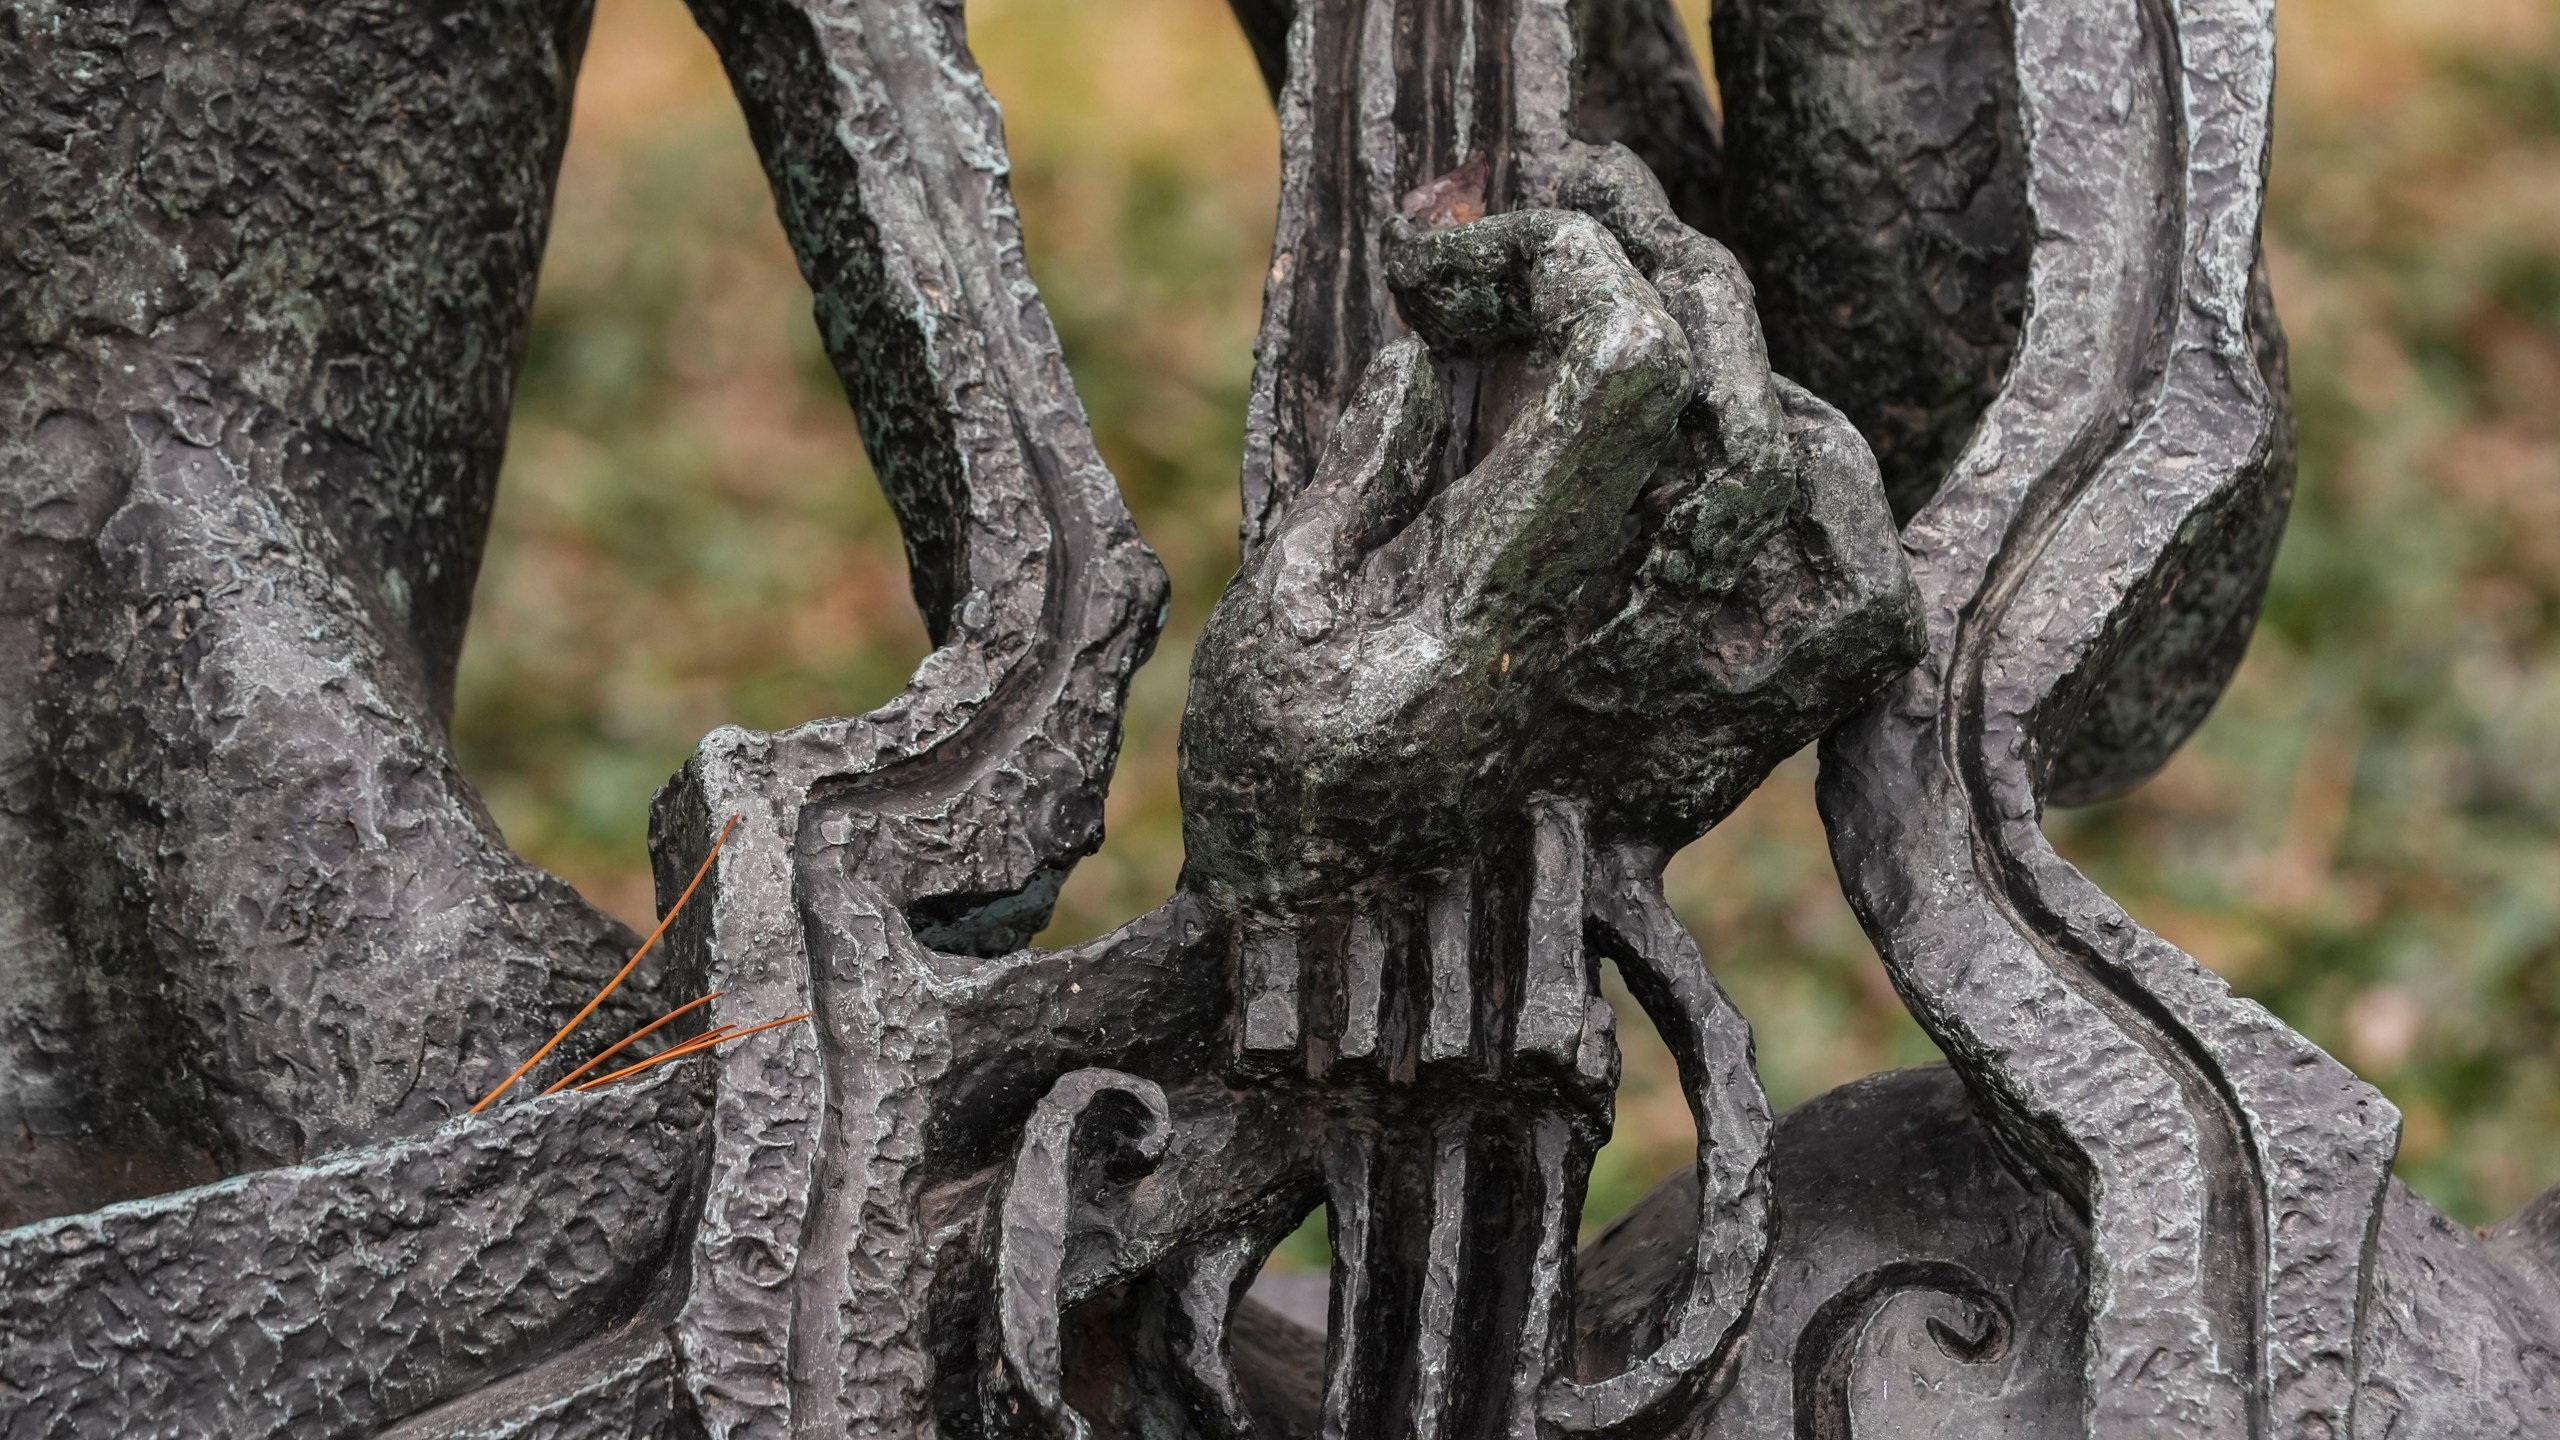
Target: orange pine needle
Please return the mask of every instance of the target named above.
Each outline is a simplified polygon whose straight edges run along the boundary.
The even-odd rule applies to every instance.
[[[591,1090],[646,1070],[660,1063],[703,1052],[725,1043],[810,1018],[813,1012],[803,1012],[743,1029],[707,1035],[595,1080],[589,1081],[577,1087],[581,1092]]]
[[[581,1091],[606,1083],[623,1075],[634,1073],[650,1064],[676,1058],[702,1050],[740,1033],[740,1027],[725,1023],[683,1040],[656,1055],[617,1070],[608,1075],[576,1086]]]
[[[568,1087],[574,1082],[612,1056],[686,1014],[719,997],[723,992],[713,992],[676,1008],[621,1039],[597,1054],[543,1091],[541,1095],[548,1096]]]
[[[715,862],[740,817],[733,815],[723,827],[722,833],[675,904],[625,965],[590,1001],[541,1048],[472,1107],[470,1114],[479,1114],[562,1043],[620,986],[673,923]]]

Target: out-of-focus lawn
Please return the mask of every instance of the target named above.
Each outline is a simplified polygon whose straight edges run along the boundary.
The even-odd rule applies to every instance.
[[[2135,913],[2381,1083],[2408,1115],[2403,1175],[2463,1221],[2493,1220],[2560,1178],[2560,2],[2541,0],[2281,0],[2280,130],[2268,227],[2275,286],[2292,335],[2303,485],[2260,636],[2232,693],[2184,755],[2132,799],[2051,819],[2059,842]],[[455,723],[467,767],[518,847],[635,922],[651,912],[643,852],[646,798],[707,729],[864,711],[892,695],[923,650],[894,529],[875,491],[721,73],[676,0],[600,0]],[[1176,586],[1167,643],[1136,685],[1106,846],[1070,882],[1052,940],[1094,934],[1159,902],[1180,865],[1172,755],[1189,644],[1233,561],[1235,467],[1276,175],[1275,125],[1221,0],[974,0],[970,34],[1006,111],[1029,247],[1102,446]],[[1762,1074],[1780,1106],[1872,1070],[1930,1058],[1837,893],[1799,756],[1734,818],[1676,862],[1674,897],[1759,1032]],[[1660,1046],[1633,1025],[1618,1135],[1594,1180],[1595,1221],[1628,1205],[1694,1145]]]

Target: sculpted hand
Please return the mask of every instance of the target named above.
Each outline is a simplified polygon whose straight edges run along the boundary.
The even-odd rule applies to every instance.
[[[1417,334],[1381,350],[1337,426],[1316,476],[1228,589],[1195,653],[1195,696],[1184,730],[1183,780],[1190,875],[1214,898],[1260,912],[1286,913],[1386,875],[1447,862],[1512,794],[1535,678],[1553,669],[1566,648],[1566,617],[1577,593],[1614,555],[1638,493],[1667,451],[1693,390],[1688,341],[1604,227],[1582,214],[1524,211],[1429,234],[1403,225],[1388,237],[1388,278]],[[1476,465],[1447,483],[1450,409],[1438,367],[1445,359],[1515,355],[1536,388]]]
[[[1314,477],[1228,588],[1197,649],[1182,755],[1189,885],[1227,912],[1234,941],[1237,1081],[1303,1097],[1332,1219],[1336,1271],[1326,1402],[1328,1435],[1595,1432],[1645,1424],[1683,1403],[1739,1329],[1765,1249],[1767,1108],[1751,1069],[1749,1034],[1660,895],[1661,863],[1917,652],[1917,613],[1871,456],[1837,413],[1770,373],[1745,279],[1723,248],[1677,223],[1643,166],[1613,149],[1589,153],[1565,186],[1578,211],[1527,211],[1437,230],[1401,220],[1385,236],[1386,276],[1413,335],[1381,349],[1338,423]],[[1633,1332],[1573,1334],[1572,1254],[1589,1162],[1607,1135],[1619,1059],[1596,968],[1611,957],[1674,1049],[1701,1139],[1698,1225],[1687,1287]],[[1506,1376],[1498,1395],[1452,1395],[1455,1375]]]

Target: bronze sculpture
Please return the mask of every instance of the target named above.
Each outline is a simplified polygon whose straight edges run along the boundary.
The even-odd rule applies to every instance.
[[[1092,945],[1026,951],[1064,870],[1095,845],[1126,680],[1150,647],[1163,584],[1099,463],[1020,258],[995,120],[947,5],[703,0],[908,543],[936,651],[901,700],[869,717],[710,737],[657,807],[661,895],[737,827],[614,1021],[716,989],[711,1024],[811,1010],[813,1021],[698,1064],[440,1125],[531,1051],[635,943],[505,851],[442,749],[441,720],[584,12],[577,6],[25,8],[1,53],[13,190],[9,422],[9,831],[11,1222],[0,1243],[0,1406],[10,1434],[1430,1433],[2495,1435],[2549,1432],[2547,1206],[2473,1239],[2387,1179],[2397,1122],[2379,1095],[2120,913],[2041,842],[2040,807],[2134,784],[2199,721],[2245,641],[2290,485],[2281,344],[2255,263],[2272,32],[2260,4],[1769,0],[1718,7],[1727,144],[1666,13],[1638,0],[1236,5],[1276,93],[1287,159],[1245,473],[1247,557],[1205,644],[1184,740],[1190,873],[1165,908]],[[1852,902],[1953,1070],[1880,1077],[1771,1122],[1741,1022],[1659,897],[1659,866],[1803,742],[1825,733],[1824,810]],[[1613,958],[1680,1054],[1701,1160],[1577,1258],[1573,1223],[1616,1063],[1592,965]],[[1335,1218],[1334,1314],[1324,1345],[1241,1298],[1267,1249],[1319,1201]]]

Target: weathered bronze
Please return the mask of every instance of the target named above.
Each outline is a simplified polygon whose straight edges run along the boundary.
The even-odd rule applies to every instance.
[[[1129,679],[1153,646],[1166,586],[1098,456],[1023,259],[998,122],[950,2],[694,0],[739,96],[908,552],[934,649],[900,698],[870,715],[711,735],[656,801],[652,848],[666,904],[727,835],[657,954],[599,1011],[606,1035],[717,991],[626,1059],[717,1027],[810,1016],[687,1062],[537,1099],[598,1047],[563,1045],[484,1114],[465,1114],[617,970],[639,940],[509,852],[452,759],[444,725],[585,26],[585,0],[12,0],[0,49],[0,1227],[0,1436],[1143,1436],[1153,1440],[2234,1436],[2313,1440],[2560,1435],[2560,1199],[2475,1236],[2390,1179],[2399,1120],[2378,1092],[2118,909],[2045,842],[2041,811],[2137,785],[2201,722],[2246,645],[2292,484],[2283,350],[2257,253],[2274,41],[2265,0],[1718,0],[1719,119],[1666,0],[1233,0],[1281,115],[1283,183],[1245,455],[1243,560],[1199,645],[1184,731],[1185,881],[1163,908],[1092,944],[1028,950],[1069,867],[1095,847]],[[1663,862],[1812,741],[1839,874],[1906,1003],[1952,1064],[1864,1080],[1773,1121],[1740,1016],[1662,897]],[[1573,1242],[1618,1072],[1604,958],[1671,1044],[1701,1141],[1698,1162],[1586,1247]],[[1324,1205],[1335,1255],[1322,1334],[1249,1297],[1271,1248]]]

